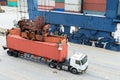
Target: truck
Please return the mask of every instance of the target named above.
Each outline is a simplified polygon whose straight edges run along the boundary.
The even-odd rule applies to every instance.
[[[36,41],[27,39],[20,35],[22,34],[26,34],[23,32],[21,32],[20,28],[13,28],[7,31],[9,32],[6,35],[6,46],[3,46],[4,49],[7,50],[7,53],[9,56],[20,57],[28,58],[33,60],[34,59],[39,60],[43,60],[43,59],[48,62],[49,67],[58,69],[59,70],[71,71],[69,72],[76,74],[80,73],[84,73],[87,70],[88,66],[88,62],[87,55],[85,54],[75,54],[69,58],[68,57],[68,47],[67,40],[65,36],[56,36],[54,35],[44,36],[44,42],[35,40]],[[36,36],[38,37],[37,34]]]

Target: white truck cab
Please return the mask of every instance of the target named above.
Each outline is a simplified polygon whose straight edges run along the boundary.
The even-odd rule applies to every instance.
[[[78,53],[80,54],[74,54],[71,58],[70,56],[69,61],[67,58],[64,62],[60,62],[60,63],[55,61],[51,61],[49,64],[49,65],[51,68],[55,68],[59,70],[62,70],[69,71],[74,74],[83,73],[87,70],[88,66],[88,61],[87,56],[88,55],[84,54]]]
[[[80,72],[81,73],[85,72],[88,67],[88,64],[87,55],[79,53],[80,54],[74,54],[70,59],[70,67],[71,65],[70,71],[75,74],[76,74]]]

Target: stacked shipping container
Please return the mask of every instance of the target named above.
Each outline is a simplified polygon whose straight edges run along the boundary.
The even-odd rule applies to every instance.
[[[38,9],[49,10],[53,10],[55,7],[55,0],[38,0]]]
[[[38,8],[41,9],[53,10],[56,9],[54,10],[61,9],[62,9],[66,11],[73,12],[83,12],[81,11],[86,12],[93,12],[97,13],[98,12],[105,13],[106,9],[106,0],[38,0]]]
[[[80,12],[81,10],[81,0],[65,0],[65,11],[76,12]]]
[[[95,11],[101,12],[105,12],[106,10],[106,0],[84,0],[83,4],[85,4],[83,6],[84,10]]]
[[[64,0],[55,0],[55,8],[65,9],[64,8]]]
[[[7,0],[0,0],[0,5],[2,6],[6,6],[7,4]]]
[[[9,0],[7,1],[8,5],[8,6],[13,7],[17,7],[18,6],[17,1],[18,0]]]
[[[106,9],[106,0],[84,0],[83,5],[83,10],[85,11],[82,11],[86,14],[87,13],[88,14],[92,14],[105,15]]]
[[[27,0],[18,0],[18,11],[23,12],[28,12],[28,7]]]

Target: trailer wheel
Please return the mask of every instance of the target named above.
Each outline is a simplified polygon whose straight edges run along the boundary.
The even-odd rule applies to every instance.
[[[8,50],[7,53],[9,56],[13,56],[13,55],[12,51]]]
[[[71,71],[73,74],[77,74],[78,73],[77,69],[73,68],[72,67]]]
[[[55,64],[52,62],[50,62],[49,65],[50,66],[48,67],[55,68]]]
[[[58,66],[57,64],[56,69],[61,70],[62,68],[59,64]]]

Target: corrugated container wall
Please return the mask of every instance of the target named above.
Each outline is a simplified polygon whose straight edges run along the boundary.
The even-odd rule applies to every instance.
[[[55,0],[55,8],[60,8],[64,9],[64,1],[66,0]]]
[[[55,2],[63,2],[63,4],[65,0],[55,0]]]
[[[6,6],[7,4],[7,0],[0,0],[0,5],[2,6]]]
[[[28,12],[28,7],[27,0],[18,0],[18,11],[23,12]]]
[[[7,2],[8,6],[13,7],[17,7],[18,5],[17,0],[8,0]]]
[[[106,12],[106,0],[83,0],[83,10],[95,11],[102,12]],[[114,1],[115,0],[113,0],[113,1]]]
[[[65,0],[65,11],[76,12],[80,12],[81,10],[81,0]]]
[[[38,9],[46,9],[44,10],[48,9],[46,10],[53,9],[55,8],[55,0],[38,0]]]

